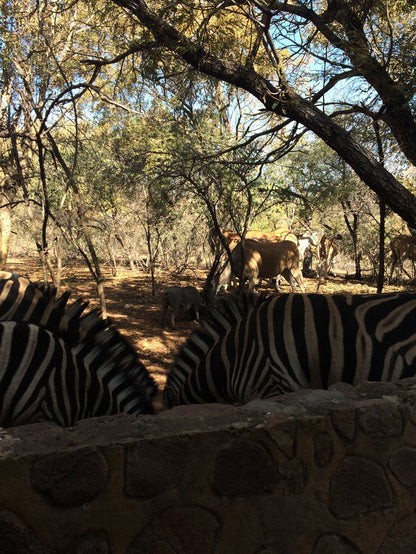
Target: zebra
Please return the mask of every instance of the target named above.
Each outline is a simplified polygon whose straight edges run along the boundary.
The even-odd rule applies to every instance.
[[[390,381],[414,376],[416,371],[416,292],[357,295],[335,294],[289,294],[264,297],[243,307],[229,302],[219,310],[213,310],[207,321],[190,335],[180,351],[168,376],[163,393],[163,403],[168,409],[180,404],[219,402],[223,403],[244,404],[255,399],[266,399],[305,388],[327,388],[338,381],[355,385],[363,381]]]
[[[79,298],[68,306],[69,292],[58,297],[55,287],[41,287],[16,274],[2,273],[0,283],[0,426],[9,427],[43,419],[51,420],[62,426],[74,425],[79,420],[91,417],[125,412],[130,414],[153,413],[152,400],[157,392],[156,384],[130,344],[111,323],[104,321],[96,309],[83,314],[89,303]]]
[[[65,306],[69,298],[69,292],[65,292],[61,296],[58,304],[56,304],[57,298],[57,291],[55,287],[38,285],[16,273],[0,271],[0,321],[30,321],[45,326],[50,325],[53,318],[51,311],[58,312],[61,308],[61,306]]]

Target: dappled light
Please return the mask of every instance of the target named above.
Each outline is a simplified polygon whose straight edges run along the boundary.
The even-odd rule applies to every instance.
[[[160,326],[161,295],[167,286],[175,285],[184,286],[191,285],[201,290],[205,280],[207,271],[200,269],[189,269],[179,274],[159,269],[156,274],[156,295],[152,297],[150,277],[146,272],[120,267],[115,278],[109,269],[104,267],[107,308],[109,316],[120,332],[127,337],[138,351],[140,359],[157,382],[159,389],[163,389],[167,374],[180,348],[188,336],[198,324],[190,321],[179,321],[176,329]],[[99,304],[93,280],[85,267],[80,262],[72,261],[67,263],[63,273],[63,289],[70,289],[72,300],[82,297],[89,301],[89,308],[98,308]],[[347,280],[342,275],[324,280],[319,287],[319,293],[371,294],[376,292],[376,283],[372,282]],[[17,272],[35,281],[42,282],[41,265],[36,257],[9,258],[8,270]],[[307,292],[316,292],[318,287],[318,279],[304,279]],[[384,292],[410,289],[411,283],[405,285],[385,285]],[[264,283],[260,290],[274,294],[274,286]],[[290,293],[290,285],[284,281],[281,286],[281,293]],[[156,399],[156,410],[161,408],[160,399]]]

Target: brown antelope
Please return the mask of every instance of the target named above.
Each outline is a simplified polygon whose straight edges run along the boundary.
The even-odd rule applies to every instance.
[[[323,263],[323,274],[326,279],[329,271],[332,270],[333,275],[335,276],[334,268],[333,266],[334,262],[334,258],[338,255],[339,251],[338,245],[333,238],[323,235],[320,241],[318,250],[318,254],[320,262]],[[335,238],[342,238],[340,234]]]
[[[276,277],[276,289],[279,290],[279,282],[277,278],[281,274],[290,284],[294,293],[297,285],[303,293],[305,289],[302,274],[299,267],[299,252],[297,246],[291,241],[274,242],[250,239],[246,239],[243,243],[239,243],[232,252],[232,259],[236,275],[242,275],[249,280],[249,289],[252,290],[260,279],[267,279]],[[215,278],[215,284],[218,290],[223,286],[228,285],[231,279],[231,268],[229,262]],[[244,261],[244,272],[241,271],[241,264],[242,258]]]
[[[269,232],[265,231],[253,230],[247,231],[246,238],[251,239],[261,240],[263,241],[280,242],[284,240],[292,242],[297,245],[298,241],[297,236],[289,229],[285,227],[279,227]]]
[[[279,242],[284,240],[291,241],[296,245],[298,245],[298,238],[291,230],[286,227],[278,227],[272,231],[248,230],[245,235],[245,239],[252,239],[264,241]],[[241,240],[241,236],[237,233],[229,229],[223,229],[221,232],[231,252],[232,252],[237,245]],[[223,247],[217,233],[214,228],[211,228],[209,232],[208,238],[211,249],[214,255]]]
[[[407,235],[398,235],[391,240],[390,247],[391,251],[392,263],[390,274],[390,281],[392,281],[393,273],[398,263],[400,263],[404,272],[410,277],[410,276],[407,272],[403,267],[403,260],[408,259],[415,263],[416,259],[416,237]]]
[[[208,239],[211,251],[215,255],[223,249],[223,245],[220,239],[219,235],[217,231],[214,227],[210,227],[208,235]],[[241,239],[239,234],[229,229],[222,229],[221,232],[231,252]]]
[[[301,235],[297,235],[299,254],[300,261],[302,261],[304,257],[306,249],[310,246],[318,246],[317,238],[317,234],[314,232],[308,232]]]

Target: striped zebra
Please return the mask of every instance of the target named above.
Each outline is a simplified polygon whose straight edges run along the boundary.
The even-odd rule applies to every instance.
[[[202,328],[193,332],[183,346],[168,377],[163,393],[163,404],[169,408],[181,404],[218,402],[243,404],[258,398],[264,399],[305,388],[325,388],[337,382],[345,382],[354,385],[363,381],[389,381],[414,376],[416,371],[416,292],[374,295],[314,294],[290,294],[263,298],[243,309],[232,302],[213,312],[208,320],[202,323]]]
[[[2,272],[0,283],[0,426],[7,427],[47,418],[63,426],[73,425],[76,421],[90,417],[124,412],[136,415],[142,413],[153,413],[152,400],[157,391],[155,382],[138,358],[137,353],[126,339],[110,324],[104,321],[96,309],[84,314],[88,302],[77,300],[68,306],[69,293],[57,297],[56,289],[41,287],[20,276]]]
[[[70,294],[66,292],[60,297],[59,306],[56,302],[57,298],[56,288],[41,286],[33,283],[29,280],[15,273],[0,271],[0,321],[28,321],[45,326],[49,325],[54,316],[51,313],[52,308],[55,312],[60,311],[60,305],[66,305]]]

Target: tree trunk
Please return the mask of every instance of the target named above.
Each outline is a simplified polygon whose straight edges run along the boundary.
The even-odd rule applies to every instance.
[[[62,263],[61,242],[60,237],[56,236],[53,241],[53,251],[55,262],[55,270],[53,273],[53,283],[59,293],[61,284],[62,274]]]
[[[6,206],[0,209],[0,270],[5,270],[7,263],[9,248],[11,232],[11,210],[10,206]],[[0,201],[3,205],[3,197],[0,197]]]
[[[145,231],[148,254],[149,265],[151,277],[151,282],[152,294],[153,298],[156,294],[155,268],[154,266],[155,258],[155,253],[152,246],[151,235],[150,225],[148,225]]]
[[[344,212],[344,220],[349,231],[353,245],[354,254],[355,270],[355,274],[354,278],[360,281],[362,277],[361,268],[361,263],[362,253],[359,247],[358,237],[359,219],[359,215],[352,210],[351,204],[347,199],[341,202]],[[352,224],[350,220],[349,220],[347,211],[348,212],[352,213]]]
[[[83,231],[83,235],[88,247],[89,254],[90,254],[92,263],[90,263],[88,259],[88,265],[93,276],[96,282],[97,292],[100,303],[101,316],[105,320],[107,320],[108,314],[107,315],[105,295],[103,283],[105,279],[103,275],[102,275],[100,263],[84,216],[82,208],[78,208],[78,214]]]
[[[357,245],[358,244],[354,244],[354,248],[355,268],[355,279],[361,281],[362,277],[361,266],[361,261],[362,255],[361,251],[358,250]]]
[[[378,294],[382,292],[384,283],[385,261],[385,226],[386,210],[385,203],[380,200],[379,203],[380,218],[379,233],[379,260],[378,271],[377,290]]]

